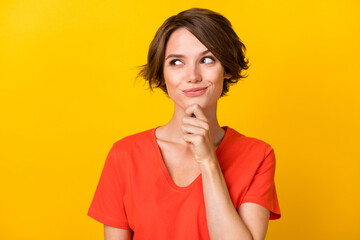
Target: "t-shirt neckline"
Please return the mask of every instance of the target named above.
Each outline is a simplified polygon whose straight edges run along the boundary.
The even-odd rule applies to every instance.
[[[165,178],[167,183],[175,190],[182,192],[186,192],[188,191],[201,180],[201,173],[188,185],[184,187],[179,186],[175,184],[175,183],[172,179],[164,162],[162,156],[159,145],[158,145],[155,133],[156,129],[160,127],[161,126],[157,126],[150,131],[151,139],[155,152],[155,158],[159,165],[162,173]],[[221,127],[225,130],[225,133],[223,138],[220,144],[216,150],[216,154],[219,159],[219,157],[226,143],[227,140],[231,134],[231,128],[227,126],[225,126]]]

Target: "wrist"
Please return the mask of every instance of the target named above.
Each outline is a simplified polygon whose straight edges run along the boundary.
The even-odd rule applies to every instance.
[[[202,173],[206,171],[212,171],[217,169],[221,167],[220,166],[218,162],[218,159],[213,157],[202,161],[199,161],[200,168]]]

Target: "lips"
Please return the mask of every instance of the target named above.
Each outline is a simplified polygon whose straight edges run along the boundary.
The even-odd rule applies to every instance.
[[[195,88],[192,88],[184,90],[183,91],[186,96],[190,97],[194,97],[199,96],[205,93],[208,87],[199,87]]]
[[[188,92],[186,93],[191,92],[195,92],[203,90],[204,90],[208,87],[200,87],[196,88],[192,88],[184,90],[182,91],[184,92]]]

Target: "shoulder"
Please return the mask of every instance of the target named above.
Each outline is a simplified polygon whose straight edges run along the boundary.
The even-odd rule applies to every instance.
[[[146,150],[150,147],[152,147],[152,134],[154,131],[154,127],[153,129],[149,129],[144,131],[132,134],[122,138],[113,143],[113,149],[118,152],[130,152],[142,150],[142,151]]]
[[[262,152],[266,154],[267,153],[273,150],[272,146],[268,143],[260,139],[254,137],[246,136],[232,128],[228,127],[229,133],[229,138],[226,145],[230,145],[232,149],[233,148],[244,151],[257,153]]]
[[[155,129],[150,129],[144,131],[129,135],[118,140],[114,142],[108,154],[108,161],[113,163],[115,167],[123,169],[130,168],[133,164],[146,158],[150,153],[154,151],[154,149],[152,137],[152,133]]]
[[[120,139],[113,143],[114,147],[117,148],[126,148],[138,146],[142,146],[144,144],[151,142],[151,137],[154,130],[155,129],[149,129],[147,130],[129,135]]]
[[[222,154],[225,161],[229,161],[240,169],[246,169],[246,171],[249,176],[253,176],[257,170],[261,167],[264,169],[275,169],[275,161],[276,161],[273,147],[268,143],[260,139],[253,137],[249,137],[242,134],[233,129],[229,129],[231,133],[226,142],[225,149]]]

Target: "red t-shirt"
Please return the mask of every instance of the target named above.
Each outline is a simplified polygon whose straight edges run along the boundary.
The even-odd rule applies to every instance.
[[[189,185],[185,187],[179,187],[173,182],[165,165],[155,136],[155,128],[126,137],[114,143],[108,154],[95,194],[87,215],[104,224],[119,228],[133,230],[133,239],[210,239],[207,226],[201,174]],[[241,204],[247,202],[256,203],[270,210],[270,219],[277,219],[281,216],[274,182],[275,164],[275,156],[272,147],[268,144],[260,140],[242,135],[230,127],[225,126],[226,133],[216,152],[233,204],[238,209]]]

